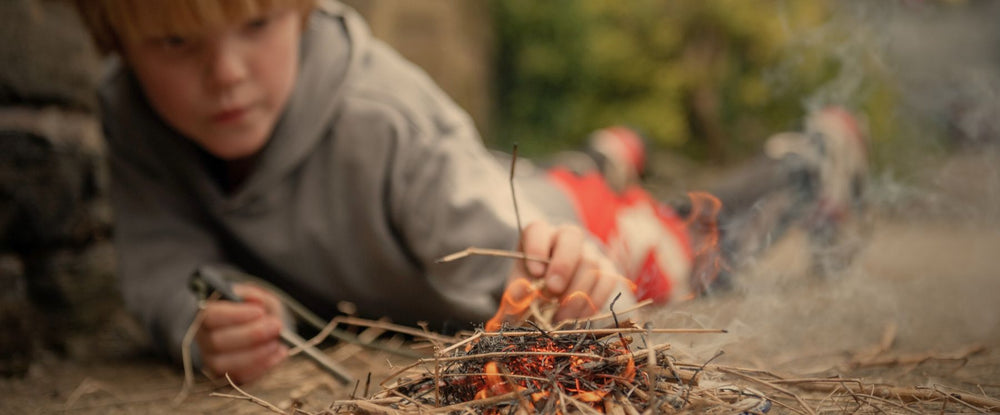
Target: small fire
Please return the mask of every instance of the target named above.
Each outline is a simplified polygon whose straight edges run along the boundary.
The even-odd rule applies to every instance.
[[[600,341],[589,341],[585,338],[556,338],[546,335],[535,337],[531,343],[512,342],[500,348],[505,357],[481,363],[479,374],[471,375],[466,385],[470,390],[465,398],[478,400],[519,392],[526,394],[518,399],[523,409],[531,411],[549,406],[554,393],[591,405],[597,410],[603,410],[601,404],[617,384],[631,385],[636,376],[636,365],[624,337],[611,344]],[[719,199],[707,193],[690,193],[691,211],[683,225],[690,239],[691,252],[693,256],[692,293],[703,294],[726,266],[720,252],[718,218],[722,205]],[[485,325],[486,332],[497,332],[503,330],[506,324],[523,322],[532,311],[534,305],[564,306],[573,302],[582,303],[596,313],[597,307],[585,292],[574,292],[564,297],[560,303],[546,296],[542,289],[543,280],[530,280],[522,278],[508,284],[496,313]],[[471,354],[475,348],[483,346],[477,342],[467,345],[465,352]],[[617,359],[618,365],[609,366],[605,362],[610,358]],[[607,367],[614,368],[609,374]]]
[[[686,229],[689,236],[693,255],[693,267],[691,275],[692,295],[704,294],[719,275],[727,266],[721,254],[719,243],[718,217],[722,207],[721,201],[713,195],[703,192],[692,192],[688,194],[691,201],[691,210],[684,223]]]
[[[631,384],[636,376],[636,366],[627,347],[618,342],[610,344],[594,341],[586,342],[587,338],[567,337],[559,338],[539,337],[530,344],[511,343],[502,349],[511,356],[485,363],[481,375],[471,379],[476,391],[473,399],[483,399],[515,392],[531,392],[522,404],[532,411],[549,405],[548,399],[552,396],[552,391],[556,390],[578,401],[590,404],[599,410],[606,395],[614,388],[616,383]],[[612,366],[618,373],[606,373],[597,369],[605,370],[610,366],[604,363],[610,355],[626,359],[623,365]]]
[[[502,377],[497,364],[494,360],[484,364],[484,376],[486,385],[476,393],[474,399],[484,399],[493,396],[502,395],[516,390],[520,391],[526,389],[522,386],[517,384],[511,385],[506,382]]]

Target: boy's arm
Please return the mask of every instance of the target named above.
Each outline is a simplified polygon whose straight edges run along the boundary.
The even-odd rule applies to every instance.
[[[417,130],[410,139],[403,138],[393,168],[394,197],[391,201],[393,214],[407,245],[421,262],[433,286],[462,309],[474,308],[480,311],[480,320],[485,321],[496,311],[505,284],[516,262],[509,259],[484,256],[473,256],[447,263],[435,263],[443,256],[471,247],[517,250],[520,234],[509,184],[509,165],[502,165],[483,145],[469,119],[453,118],[451,126],[444,122]],[[540,209],[519,190],[518,208],[522,225],[546,219]]]
[[[112,153],[109,158],[112,179],[111,183],[112,205],[115,215],[115,241],[122,292],[127,307],[138,316],[151,335],[155,346],[180,362],[181,341],[197,310],[197,303],[187,284],[192,271],[202,264],[220,261],[221,257],[215,241],[195,217],[190,203],[158,181],[152,179],[138,167]]]

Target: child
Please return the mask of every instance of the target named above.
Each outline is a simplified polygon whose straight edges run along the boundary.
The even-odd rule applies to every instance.
[[[507,185],[508,171],[484,149],[469,117],[439,91],[425,75],[373,38],[358,15],[340,5],[302,0],[257,1],[81,0],[77,6],[102,49],[121,58],[100,90],[116,218],[115,236],[125,301],[151,331],[155,342],[177,358],[182,337],[198,308],[186,285],[189,274],[202,264],[226,263],[271,282],[322,316],[334,316],[338,301],[353,301],[363,317],[387,316],[407,325],[426,320],[438,327],[486,320],[495,311],[505,282],[521,278],[543,278],[547,294],[557,298],[581,290],[600,306],[625,287],[607,258],[596,249],[585,249],[585,233],[573,225],[550,225],[528,200],[521,201],[521,215],[527,224],[520,239]],[[266,290],[243,284],[233,287],[246,303],[212,302],[197,339],[203,367],[217,374],[228,373],[241,383],[255,379],[287,356],[277,337],[283,321],[278,300]],[[516,249],[519,243],[527,255],[547,258],[548,265],[482,256],[439,265],[435,259],[468,247]],[[585,301],[566,301],[555,318],[581,318],[595,312]]]
[[[526,164],[517,185],[521,218],[529,225],[519,231],[508,186],[509,164],[499,162],[482,145],[470,119],[421,72],[371,36],[359,15],[339,4],[310,0],[228,1],[182,0],[78,0],[77,4],[100,48],[121,58],[100,91],[112,178],[116,241],[124,298],[152,333],[155,342],[177,359],[182,336],[197,311],[196,299],[187,289],[188,276],[200,266],[222,262],[272,283],[323,317],[333,317],[338,301],[351,301],[363,317],[389,317],[405,325],[425,320],[440,328],[485,321],[499,306],[504,286],[528,279],[541,279],[544,295],[564,299],[555,319],[585,317],[606,306],[616,294],[663,300],[696,290],[683,287],[701,251],[693,249],[682,220],[636,187],[618,195],[597,177],[532,171]],[[238,382],[253,381],[285,358],[287,351],[277,340],[284,321],[281,303],[272,292],[250,284],[236,284],[233,289],[247,302],[209,302],[197,341],[203,368],[217,374],[228,373]],[[471,246],[512,250],[547,259],[548,263],[477,256],[442,264],[434,260]],[[635,289],[622,281],[622,272],[632,278]],[[571,223],[585,223],[589,234]]]

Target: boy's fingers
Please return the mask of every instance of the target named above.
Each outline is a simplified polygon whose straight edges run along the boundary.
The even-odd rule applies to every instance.
[[[533,222],[524,229],[522,242],[523,252],[528,256],[543,258],[549,258],[556,230],[545,222]],[[546,270],[546,265],[537,261],[524,261],[527,270],[530,276],[537,278],[542,277]]]
[[[560,307],[554,317],[554,321],[561,321],[569,319],[577,319],[589,316],[596,312],[596,307],[588,295],[580,291],[576,291],[563,298],[561,302]]]
[[[553,241],[552,252],[549,265],[545,274],[547,291],[556,295],[560,295],[567,292],[567,286],[572,287],[578,277],[578,271],[583,255],[582,249],[583,243],[583,232],[576,226],[562,226],[558,230]]]
[[[217,329],[200,332],[198,336],[198,342],[203,351],[210,353],[219,353],[245,349],[277,340],[280,336],[282,321],[277,316],[265,316],[255,320],[241,324],[221,327]]]
[[[590,269],[581,269],[574,278],[570,281],[569,286],[565,288],[565,298],[569,298],[569,296],[582,296],[586,298],[590,298],[592,302],[597,302],[593,299],[594,289],[599,279],[599,271],[595,268]]]
[[[287,348],[276,341],[272,341],[252,348],[230,353],[217,354],[205,356],[205,367],[211,372],[220,376],[228,373],[235,383],[246,383],[257,379],[269,369],[284,360],[288,352]]]
[[[212,301],[207,303],[203,311],[205,317],[202,323],[203,328],[214,329],[227,326],[242,324],[263,317],[266,313],[265,308],[258,304],[248,303],[237,303],[229,301]]]
[[[555,317],[557,321],[561,320],[588,317],[600,311],[620,287],[629,287],[612,262],[592,245],[584,244],[582,257],[576,276],[565,291],[560,308]]]
[[[609,274],[599,271],[600,275],[595,284],[592,291],[592,301],[595,306],[600,307],[605,304],[616,294],[615,290],[619,289],[620,286],[625,286],[620,281],[624,278],[616,274]],[[607,310],[597,310],[600,311],[609,311]]]
[[[283,310],[281,301],[272,292],[265,289],[249,283],[238,283],[233,285],[233,289],[235,293],[243,298],[245,302],[259,304],[263,306],[267,310],[268,314],[279,315]]]
[[[599,274],[599,278],[594,288],[594,303],[603,309],[599,311],[609,311],[603,308],[620,291],[631,295],[630,282],[606,256],[600,255],[595,262]],[[590,251],[596,250],[596,248],[591,247]]]

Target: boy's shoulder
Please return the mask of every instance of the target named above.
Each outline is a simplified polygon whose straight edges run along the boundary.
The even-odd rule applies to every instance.
[[[320,0],[316,13],[317,24],[324,26],[340,25],[350,48],[349,58],[350,62],[339,94],[345,107],[350,111],[378,111],[391,113],[417,125],[432,122],[436,124],[456,122],[469,116],[460,107],[456,105],[423,69],[409,61],[390,46],[373,36],[367,23],[362,16],[350,7],[336,1]],[[320,32],[336,36],[322,29]]]

